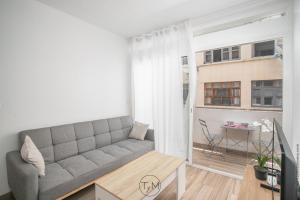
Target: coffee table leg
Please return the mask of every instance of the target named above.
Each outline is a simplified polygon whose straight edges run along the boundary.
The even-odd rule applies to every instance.
[[[185,162],[179,166],[176,171],[177,175],[177,192],[176,199],[179,200],[183,195],[185,191],[186,187],[186,166]]]

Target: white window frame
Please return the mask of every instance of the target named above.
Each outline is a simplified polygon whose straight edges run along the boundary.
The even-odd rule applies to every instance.
[[[271,57],[276,55],[276,50],[277,40],[265,40],[263,41],[255,42],[251,45],[252,47],[252,58],[268,57]],[[274,41],[274,51],[273,55],[261,56],[255,56],[255,44],[260,43],[267,42],[271,42],[269,41]]]
[[[241,51],[240,45],[235,45],[233,46],[225,47],[212,49],[204,51],[204,64],[214,63],[225,62],[239,60],[241,59],[241,54],[240,49]],[[215,62],[214,61],[214,50],[221,50],[221,61]],[[232,55],[232,48],[234,47],[238,47],[238,50],[235,51],[238,51],[238,58],[234,58],[233,60]],[[224,60],[223,57],[224,49],[227,48],[228,48],[229,58],[228,60]],[[211,59],[209,63],[206,59],[206,53],[210,51]]]

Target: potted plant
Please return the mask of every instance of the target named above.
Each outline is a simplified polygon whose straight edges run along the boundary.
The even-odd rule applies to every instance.
[[[257,160],[257,165],[254,166],[255,174],[256,178],[260,180],[265,180],[267,179],[267,175],[268,169],[267,171],[266,164],[269,159],[270,159],[267,155],[259,154],[258,156],[257,154],[256,162]]]

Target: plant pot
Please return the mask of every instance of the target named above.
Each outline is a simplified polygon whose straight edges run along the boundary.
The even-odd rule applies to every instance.
[[[262,180],[266,180],[267,178],[267,172],[268,172],[266,168],[262,167],[256,165],[255,167],[254,165],[255,176],[257,179]]]

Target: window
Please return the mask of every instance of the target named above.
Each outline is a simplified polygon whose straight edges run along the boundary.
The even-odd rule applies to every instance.
[[[220,49],[215,49],[207,51],[204,52],[204,62],[205,64],[210,63],[234,60],[240,59],[240,47],[238,46],[234,46],[232,47],[227,47]]]
[[[205,83],[204,86],[204,94],[205,92],[204,99],[204,104],[207,105],[228,106],[240,106],[240,84],[239,80],[234,82],[223,82]]]
[[[222,49],[215,49],[217,50],[213,50],[213,62],[218,62],[222,61],[221,50]]]
[[[252,81],[252,106],[255,107],[277,107],[281,108],[282,106],[282,80],[260,80],[256,81]]]
[[[232,60],[240,59],[240,47],[239,46],[236,46],[232,47]]]
[[[205,63],[211,63],[212,61],[212,56],[211,51],[206,51],[205,54]]]
[[[254,45],[254,57],[269,56],[271,56],[275,54],[275,41],[273,40],[271,41],[262,42],[256,43]]]
[[[182,65],[188,65],[188,58],[189,57],[185,56],[180,57],[182,58]]]
[[[222,60],[225,61],[230,59],[229,56],[230,56],[229,53],[229,48],[223,48],[222,51]]]

